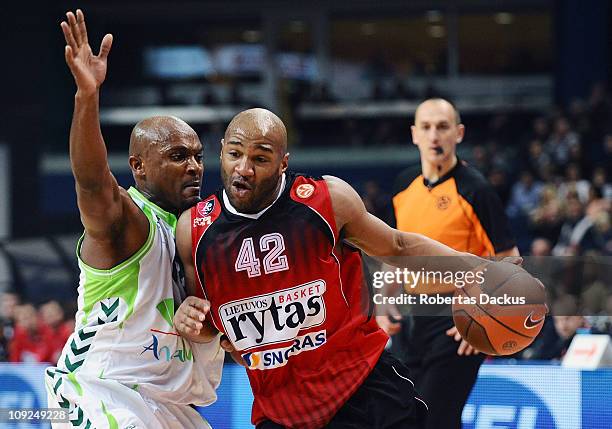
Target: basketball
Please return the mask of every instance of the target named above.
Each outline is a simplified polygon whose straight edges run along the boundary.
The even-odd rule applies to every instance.
[[[489,355],[509,355],[519,352],[531,344],[542,328],[547,310],[545,289],[541,282],[517,265],[505,262],[487,263],[473,271],[482,271],[482,283],[471,283],[455,291],[455,298],[452,308],[454,323],[463,339],[478,350]]]

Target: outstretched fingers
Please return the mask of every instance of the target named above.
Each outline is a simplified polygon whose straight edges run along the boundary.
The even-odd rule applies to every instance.
[[[73,70],[72,69],[74,62],[73,50],[72,50],[71,46],[67,45],[65,47],[65,60],[71,70]]]
[[[113,38],[112,34],[106,34],[101,42],[99,54],[98,53],[99,58],[106,60],[111,49],[112,44],[113,42]]]
[[[68,23],[70,27],[71,32],[75,41],[75,48],[79,48],[82,44],[82,38],[80,34],[80,30],[79,30],[76,17],[74,13],[72,12],[67,12],[66,14]]]
[[[87,44],[88,42],[88,37],[87,32],[84,15],[82,11],[83,10],[77,9],[76,13],[76,17],[77,25],[81,39],[81,43],[83,44]]]
[[[72,58],[78,54],[80,48],[84,45],[88,44],[88,38],[85,20],[83,12],[77,8],[76,15],[72,12],[66,12],[66,21],[62,21],[60,24],[66,43],[66,48],[65,53],[67,64],[72,64]],[[98,57],[103,60],[106,60],[112,47],[113,37],[111,34],[106,34],[101,42]]]
[[[70,47],[72,51],[76,50],[78,47],[77,43],[72,32],[71,26],[65,21],[62,21],[60,25],[66,41],[67,47]]]

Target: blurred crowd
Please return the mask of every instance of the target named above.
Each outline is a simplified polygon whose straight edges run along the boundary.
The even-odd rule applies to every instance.
[[[576,100],[567,111],[557,111],[550,115],[535,117],[532,126],[518,145],[509,145],[504,142],[495,142],[494,148],[478,146],[473,149],[473,160],[488,176],[507,205],[507,213],[512,222],[522,253],[537,253],[543,255],[568,256],[590,254],[612,256],[612,231],[610,223],[612,187],[612,102],[603,85],[596,85],[588,102]],[[510,171],[519,172],[513,183],[507,180]]]
[[[531,256],[527,262],[529,271],[538,276],[548,288],[552,317],[548,318],[542,332],[533,345],[522,353],[521,357],[531,359],[558,359],[564,355],[576,332],[612,334],[612,281],[609,261],[612,250],[612,99],[604,84],[594,85],[589,100],[576,100],[565,110],[559,109],[533,119],[531,127],[517,146],[503,141],[503,127],[499,130],[497,139],[492,139],[493,145],[475,146],[472,152],[473,160],[495,186],[506,206],[506,210],[522,254]]]
[[[52,300],[35,307],[32,303],[21,302],[19,295],[11,292],[2,293],[0,304],[0,361],[36,363],[41,362],[56,363],[67,340],[74,328],[74,318],[65,316],[64,308],[57,301]]]

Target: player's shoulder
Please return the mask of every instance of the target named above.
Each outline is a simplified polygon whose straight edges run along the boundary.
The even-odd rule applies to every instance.
[[[325,183],[328,176],[319,176],[305,173],[289,171],[285,173],[286,181],[289,187],[295,186],[297,182],[298,185],[303,183],[308,182],[319,185]]]
[[[289,189],[289,196],[294,200],[301,202],[304,202],[301,200],[309,200],[312,195],[326,194],[329,193],[330,184],[328,180],[330,176],[319,176],[302,173],[292,172],[288,172],[286,175],[287,188]]]
[[[220,206],[220,202],[223,197],[222,190],[220,189],[204,198],[203,198],[190,209],[193,212],[198,214],[202,216],[207,216]]]
[[[130,190],[126,189],[122,186],[118,186],[118,192],[122,203],[127,206],[138,209],[138,211],[142,211],[140,207],[145,200],[144,196],[142,196],[138,190],[134,188],[130,188]]]
[[[211,224],[219,218],[223,210],[221,202],[222,200],[222,195],[220,192],[216,192],[203,199],[182,214],[181,217],[186,217],[185,222],[189,222],[192,228],[196,229],[201,228],[207,229]]]
[[[175,231],[175,235],[177,240],[177,244],[180,240],[188,239],[191,235],[191,208],[188,208],[181,213],[178,218]]]
[[[121,203],[123,207],[122,215],[116,221],[111,229],[115,233],[122,234],[124,230],[120,225],[132,227],[134,223],[141,225],[137,228],[148,234],[149,229],[148,224],[153,221],[149,219],[151,215],[147,215],[145,207],[151,202],[136,189],[137,188],[132,187],[128,189],[118,186],[118,190]]]
[[[392,196],[394,196],[406,189],[418,178],[422,176],[422,169],[420,161],[412,164],[407,167],[398,174],[395,179],[392,190]]]
[[[357,192],[350,184],[338,177],[325,175],[327,176],[323,176],[333,208],[335,215],[341,219],[350,218],[352,213],[359,212],[363,205],[363,201]]]
[[[127,197],[131,199],[132,199],[128,190],[123,187],[119,185],[117,187],[121,196],[123,197]]]

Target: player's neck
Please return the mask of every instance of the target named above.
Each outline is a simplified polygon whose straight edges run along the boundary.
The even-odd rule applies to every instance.
[[[151,202],[163,210],[176,216],[180,215],[179,209],[172,207],[168,204],[162,199],[157,197],[143,186],[138,186],[137,184],[136,189]]]
[[[421,161],[422,167],[422,172],[423,176],[428,182],[433,183],[437,182],[440,178],[444,176],[451,170],[455,167],[458,161],[456,154],[453,155],[442,161],[438,163],[430,163],[423,160]]]

